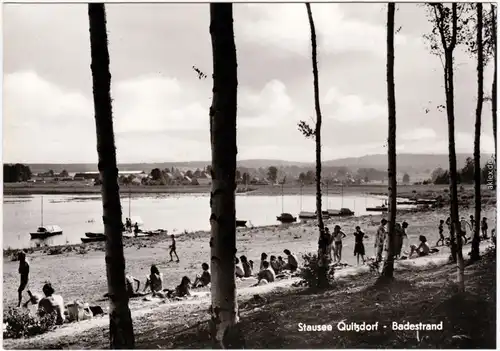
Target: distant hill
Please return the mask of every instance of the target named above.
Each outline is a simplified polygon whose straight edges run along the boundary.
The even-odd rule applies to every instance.
[[[430,173],[435,169],[440,167],[444,169],[448,169],[448,155],[444,154],[399,154],[397,158],[398,173],[405,172],[412,174]],[[373,168],[381,170],[387,170],[387,155],[383,154],[376,154],[357,157],[322,161],[324,167],[345,167],[355,172],[358,168]],[[158,168],[162,169],[174,167],[179,168],[194,169],[198,168],[203,169],[210,164],[210,161],[192,161],[188,162],[137,163],[131,163],[119,164],[119,170],[124,171],[142,170],[149,172],[154,168]],[[238,167],[249,168],[267,168],[271,166],[282,167],[288,168],[293,167],[314,169],[314,163],[288,161],[282,160],[260,159],[238,160]],[[48,164],[28,164],[33,173],[45,172],[51,169],[55,172],[60,172],[64,169],[69,172],[76,172],[97,171],[97,164]],[[462,168],[465,164],[466,158],[473,156],[466,154],[457,154],[457,164],[458,168]],[[488,154],[481,154],[481,162],[483,166],[492,156]]]
[[[397,164],[398,172],[419,173],[428,173],[439,167],[445,169],[449,169],[449,160],[447,154],[399,154],[397,157]],[[353,170],[360,168],[373,168],[382,170],[386,170],[388,166],[387,155],[383,154],[377,154],[353,158],[346,158],[327,161],[322,162],[325,167],[330,166],[343,166]],[[466,157],[472,157],[472,154],[457,154],[457,166],[459,169],[465,166]],[[481,154],[481,161],[483,167],[487,161],[493,155],[487,154]]]

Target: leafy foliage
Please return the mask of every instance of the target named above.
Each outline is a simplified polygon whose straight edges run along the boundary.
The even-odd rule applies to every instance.
[[[10,308],[4,315],[3,319],[3,323],[7,325],[4,329],[3,336],[5,338],[22,338],[42,334],[54,328],[56,319],[54,314],[47,314],[42,317],[39,317],[32,314],[29,309]]]
[[[192,66],[192,69],[197,73],[198,79],[203,80],[207,78],[208,76],[198,68],[194,66]]]
[[[316,130],[311,127],[308,123],[304,121],[300,121],[298,124],[298,128],[301,133],[307,138],[313,138],[316,134]]]
[[[273,182],[276,182],[278,175],[278,170],[275,166],[271,166],[268,168],[268,172],[267,175],[269,180]]]
[[[18,164],[4,164],[3,166],[4,182],[8,183],[13,182],[21,182],[26,181],[30,179],[32,175],[31,169],[27,165],[16,163]]]
[[[318,286],[318,283],[320,268],[318,264],[318,255],[309,253],[304,255],[303,254],[304,265],[299,274],[302,279],[298,285],[314,288]],[[327,275],[327,279],[329,283],[332,283],[334,279],[335,270],[333,266],[328,269]]]

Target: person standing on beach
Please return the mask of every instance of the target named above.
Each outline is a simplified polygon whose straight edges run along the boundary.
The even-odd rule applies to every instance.
[[[386,238],[386,232],[385,227],[387,223],[387,222],[386,218],[382,219],[380,223],[381,223],[377,230],[374,247],[375,247],[376,257],[376,262],[381,262],[382,260],[382,255]]]
[[[28,284],[30,268],[30,266],[26,258],[26,253],[22,251],[18,253],[19,264],[19,268],[18,271],[20,275],[20,284],[18,290],[18,307],[20,307],[22,302],[22,293],[26,288]]]
[[[484,216],[481,222],[481,230],[483,239],[486,240],[488,239],[488,237],[487,233],[488,229],[487,218],[485,217]]]
[[[440,220],[440,223],[438,227],[439,233],[439,238],[437,242],[436,241],[436,246],[439,246],[440,241],[441,243],[444,247],[445,243],[445,239],[443,231],[444,231],[443,224],[444,226],[444,220]]]
[[[180,261],[178,256],[176,252],[176,246],[175,235],[173,234],[171,235],[172,243],[169,247],[170,249],[170,254],[171,260],[169,261],[173,261],[173,257],[172,254],[176,254],[175,255],[177,259],[177,263],[181,262]]]
[[[333,236],[334,244],[334,260],[335,258],[339,264],[341,262],[342,252],[342,239],[346,237],[345,233],[341,231],[341,227],[337,224],[334,228]]]
[[[364,259],[365,251],[364,245],[363,243],[363,239],[365,235],[361,230],[359,226],[356,226],[354,234],[355,239],[354,254],[357,258],[357,263],[359,266],[359,261],[361,255],[361,257],[364,265],[365,261],[365,257]]]

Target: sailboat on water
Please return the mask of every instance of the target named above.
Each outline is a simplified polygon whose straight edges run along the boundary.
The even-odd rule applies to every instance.
[[[340,209],[328,209],[327,212],[329,217],[343,217],[354,216],[355,213],[350,209],[346,207],[343,207],[344,203],[343,194],[343,183],[341,183],[341,205]],[[327,197],[328,195],[328,186],[327,188]]]
[[[43,209],[43,196],[41,196],[41,223],[36,232],[30,232],[31,239],[44,239],[53,236],[57,235],[61,235],[63,232],[61,228],[59,226],[55,225],[45,225],[44,227],[43,216],[44,218]]]
[[[292,215],[292,214],[284,212],[284,185],[286,178],[286,176],[285,176],[281,184],[282,196],[282,211],[281,215],[276,217],[278,222],[285,223],[291,223],[296,222],[297,218]]]

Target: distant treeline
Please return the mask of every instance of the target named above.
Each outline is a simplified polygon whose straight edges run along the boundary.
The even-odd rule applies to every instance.
[[[15,164],[4,164],[3,166],[4,182],[7,183],[27,181],[31,178],[32,174],[29,166],[22,164],[17,163]]]
[[[474,184],[474,162],[473,158],[466,158],[466,165],[461,169],[457,170],[457,179],[458,183],[463,184]],[[490,184],[495,187],[495,176],[492,176],[496,173],[494,165],[491,163],[486,163],[486,165],[482,168],[481,173],[481,183],[486,184]],[[432,172],[431,180],[427,181],[430,183],[431,182],[435,184],[449,184],[449,171],[438,168]]]

